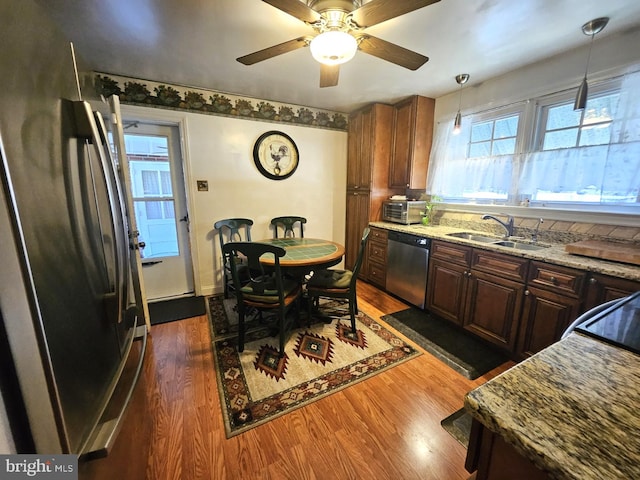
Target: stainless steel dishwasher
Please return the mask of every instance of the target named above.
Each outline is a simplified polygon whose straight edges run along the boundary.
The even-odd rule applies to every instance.
[[[415,235],[389,230],[388,239],[386,285],[387,291],[420,308],[424,308],[426,292],[430,239],[420,237]]]

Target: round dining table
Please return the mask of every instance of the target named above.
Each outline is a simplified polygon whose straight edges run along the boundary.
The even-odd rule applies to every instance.
[[[341,262],[345,249],[343,245],[328,240],[312,238],[272,238],[268,239],[258,240],[258,242],[267,243],[281,247],[285,249],[286,253],[279,261],[281,268],[290,274],[301,277],[312,271],[327,268],[335,265]],[[275,260],[271,255],[267,255],[261,258],[261,262],[265,265],[274,265]]]

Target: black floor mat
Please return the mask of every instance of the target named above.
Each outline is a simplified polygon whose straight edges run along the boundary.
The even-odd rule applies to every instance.
[[[454,326],[447,321],[435,317],[424,311],[415,308],[412,308],[381,317],[385,321],[423,348],[466,377],[473,380],[495,368],[508,360],[506,355],[486,344],[472,335]]]
[[[204,297],[193,296],[152,303],[149,303],[150,324],[154,325],[206,314],[206,310]]]

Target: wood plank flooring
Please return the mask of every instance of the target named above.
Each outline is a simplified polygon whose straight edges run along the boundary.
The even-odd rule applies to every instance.
[[[80,480],[273,479],[319,480],[362,479],[392,479],[453,480],[470,478],[464,467],[466,449],[440,426],[440,420],[462,407],[465,393],[508,368],[510,362],[474,381],[468,380],[427,353],[366,380],[230,439],[226,440],[217,390],[208,321],[205,316],[152,326],[142,374],[128,410],[125,423],[109,456],[80,464],[79,475]],[[408,305],[361,281],[358,286],[359,308],[374,318],[403,309]]]

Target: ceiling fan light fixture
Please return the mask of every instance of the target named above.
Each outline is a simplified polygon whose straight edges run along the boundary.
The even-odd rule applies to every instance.
[[[337,30],[330,30],[322,33],[313,38],[310,44],[310,48],[313,58],[320,63],[327,65],[338,65],[347,62],[353,58],[357,50],[358,46],[357,40],[351,35],[345,32]]]

